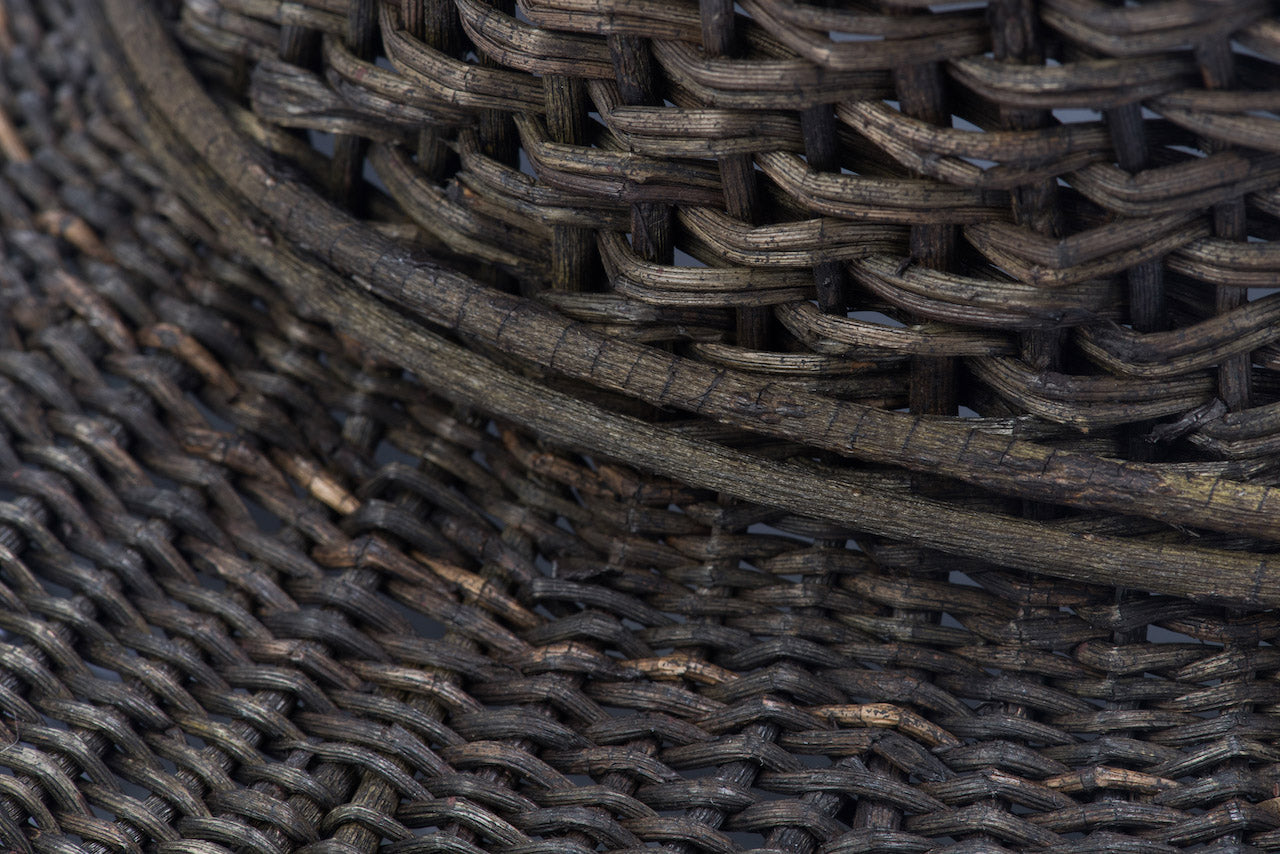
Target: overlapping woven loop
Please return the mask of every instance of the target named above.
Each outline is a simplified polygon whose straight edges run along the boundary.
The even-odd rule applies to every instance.
[[[344,212],[402,224],[390,245],[422,248],[495,288],[532,299],[543,309],[506,334],[571,322],[607,342],[636,342],[679,355],[682,374],[660,392],[623,391],[774,437],[962,480],[1025,500],[1158,518],[1184,527],[1275,536],[1262,492],[1220,503],[1213,476],[1265,484],[1280,435],[1276,381],[1280,261],[1270,246],[1280,205],[1275,108],[1280,35],[1265,3],[1175,2],[1118,6],[1098,2],[812,5],[791,0],[648,0],[492,2],[483,0],[188,0],[175,28],[214,97],[234,104],[243,131],[313,174]],[[700,395],[726,369],[752,387],[808,397],[738,406]],[[862,419],[866,408],[952,418],[952,423],[876,418],[871,437],[826,412],[833,399]],[[1095,475],[1100,457],[1137,462],[1172,495],[1150,504],[1151,482]],[[555,366],[553,346],[519,356],[597,386],[630,385],[632,377],[597,377],[592,366]],[[991,446],[968,452],[969,430],[1038,441],[1021,462]],[[396,301],[452,327],[470,326],[434,293]],[[303,130],[328,141],[328,160],[301,144]],[[493,317],[475,319],[489,338],[498,334]],[[1170,484],[1190,472],[1206,480]]]
[[[530,0],[515,8],[478,0],[2,0],[0,26],[0,849],[33,854],[533,854],[961,852],[1236,852],[1280,850],[1279,494],[1274,493],[1277,303],[1272,238],[1277,206],[1273,10],[1257,3],[930,5]]]

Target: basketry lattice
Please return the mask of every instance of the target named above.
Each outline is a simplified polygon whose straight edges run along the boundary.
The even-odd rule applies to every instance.
[[[0,847],[27,852],[410,854],[1001,852],[1242,852],[1280,849],[1280,657],[1276,444],[1278,139],[1273,131],[1280,29],[1265,3],[807,3],[658,0],[3,0],[0,30]]]

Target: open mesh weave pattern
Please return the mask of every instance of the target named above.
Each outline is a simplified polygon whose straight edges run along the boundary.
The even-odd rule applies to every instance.
[[[1280,625],[1279,496],[1273,488],[1279,296],[1247,300],[1248,288],[1276,285],[1271,238],[1280,197],[1271,83],[1280,32],[1263,4],[1002,2],[987,8],[669,2],[448,2],[1,0],[0,32],[0,848],[31,854],[356,854],[1103,851],[1268,851],[1280,848]],[[1103,109],[1103,119],[1060,125],[1054,109]],[[325,155],[299,129],[334,134]]]

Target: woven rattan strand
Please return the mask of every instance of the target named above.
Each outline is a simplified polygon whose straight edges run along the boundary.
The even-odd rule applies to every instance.
[[[1280,495],[1280,254],[1280,18],[1259,2],[1037,0],[812,3],[780,0],[0,0],[0,850],[36,854],[822,854],[1022,851],[1246,854],[1280,849]]]

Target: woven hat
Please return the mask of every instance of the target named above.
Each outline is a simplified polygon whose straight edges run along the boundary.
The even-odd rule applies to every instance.
[[[669,854],[1040,851],[1243,852],[1280,849],[1280,618],[1280,497],[1274,484],[1280,403],[1277,92],[1280,37],[1273,8],[1256,2],[1008,0],[980,3],[598,0],[2,0],[0,36],[0,849],[33,854],[355,854]]]

